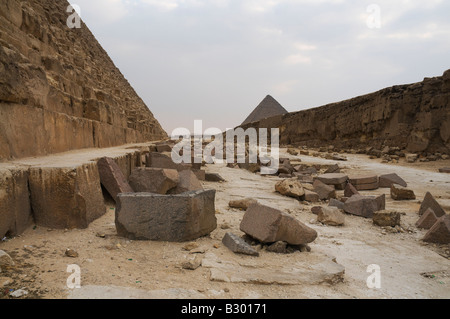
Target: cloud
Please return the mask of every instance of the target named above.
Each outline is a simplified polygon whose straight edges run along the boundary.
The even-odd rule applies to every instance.
[[[81,10],[81,16],[82,20],[89,21],[90,23],[101,24],[110,24],[115,23],[119,21],[125,17],[128,13],[128,6],[125,1],[121,0],[94,0],[96,1],[88,0],[70,0],[70,4],[75,4],[79,6]]]

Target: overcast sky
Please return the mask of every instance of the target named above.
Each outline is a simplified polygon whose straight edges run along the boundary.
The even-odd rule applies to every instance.
[[[203,120],[203,128],[216,127],[223,130],[239,125],[268,93],[290,112],[315,107],[369,93],[394,85],[422,81],[424,77],[439,76],[450,67],[450,1],[438,0],[358,1],[322,0],[70,0],[81,8],[81,17],[118,67],[169,134],[178,126],[193,130],[194,119]]]

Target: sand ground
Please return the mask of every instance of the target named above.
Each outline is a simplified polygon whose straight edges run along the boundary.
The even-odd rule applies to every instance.
[[[374,225],[371,220],[347,214],[345,225],[341,227],[325,226],[316,222],[316,216],[310,212],[311,207],[317,205],[299,201],[276,193],[274,187],[278,177],[253,174],[244,170],[228,168],[223,165],[207,165],[206,171],[219,173],[226,181],[222,183],[203,182],[204,187],[216,189],[216,214],[218,226],[210,235],[194,241],[194,250],[189,251],[184,248],[187,243],[176,243],[128,240],[117,236],[114,221],[114,204],[107,201],[105,215],[92,223],[86,230],[54,230],[33,225],[21,235],[0,242],[0,248],[8,253],[15,260],[15,267],[4,269],[0,274],[0,298],[12,298],[4,294],[23,288],[28,294],[20,298],[184,298],[225,298],[229,299],[260,298],[282,299],[319,298],[450,298],[450,245],[427,244],[421,241],[426,231],[417,229],[414,225],[417,220],[420,203],[427,191],[431,192],[448,213],[450,209],[450,174],[439,173],[437,168],[450,166],[450,160],[433,162],[408,164],[402,161],[396,164],[386,164],[377,159],[370,161],[366,155],[345,154],[349,161],[337,162],[317,157],[288,155],[282,150],[281,155],[308,164],[339,164],[343,172],[350,174],[381,174],[394,172],[401,176],[415,192],[417,199],[412,201],[394,201],[390,198],[389,189],[361,192],[365,194],[386,194],[386,209],[403,212],[401,224],[404,232],[389,231]],[[261,250],[259,257],[235,255],[220,242],[227,231],[242,235],[238,227],[245,212],[227,207],[229,200],[250,197],[291,214],[318,232],[318,238],[310,244],[311,252],[296,252],[292,254],[279,254]],[[263,284],[243,282],[223,282],[210,280],[211,268],[201,266],[194,270],[183,269],[182,265],[186,260],[195,258],[202,259],[212,255],[225,263],[231,262],[253,268],[255,272],[264,273],[269,277],[284,267],[325,255],[334,256],[337,263],[345,268],[344,280],[338,283],[304,284]],[[373,264],[380,265],[381,287],[377,289],[368,288],[366,281],[371,274],[366,269]],[[66,283],[69,276],[68,265],[79,265],[81,288],[70,289]],[[64,256],[67,248],[75,250],[79,255],[75,258]],[[338,196],[342,196],[344,191],[338,191]]]

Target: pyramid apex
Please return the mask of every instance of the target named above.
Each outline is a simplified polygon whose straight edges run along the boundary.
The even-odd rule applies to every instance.
[[[252,112],[246,119],[242,124],[242,125],[253,122],[261,120],[265,118],[281,115],[288,113],[288,111],[274,98],[269,94],[268,94]]]

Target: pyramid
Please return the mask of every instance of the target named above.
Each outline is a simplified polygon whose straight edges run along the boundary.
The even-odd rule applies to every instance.
[[[243,125],[257,121],[267,118],[288,113],[288,111],[270,95],[267,95],[245,120],[241,125]]]
[[[86,148],[103,148],[133,143],[144,142],[166,138],[167,134],[148,108],[103,49],[85,24],[81,21],[79,28],[70,28],[67,22],[71,15],[68,11],[69,2],[65,0],[0,0],[0,161],[33,156],[40,156]]]

